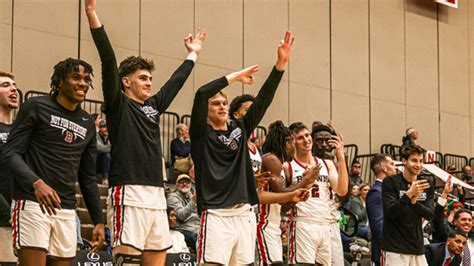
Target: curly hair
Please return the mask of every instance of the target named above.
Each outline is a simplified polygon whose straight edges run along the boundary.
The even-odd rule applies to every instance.
[[[291,139],[292,134],[289,128],[286,127],[282,121],[278,120],[269,125],[269,130],[262,148],[263,153],[271,153],[275,154],[278,158],[283,159],[283,161],[290,159],[287,155],[285,150],[287,141]]]
[[[137,70],[142,69],[148,70],[151,74],[155,69],[154,61],[146,59],[139,56],[129,56],[120,63],[118,71],[119,71],[119,77],[122,78],[129,75],[133,73]]]
[[[230,104],[229,110],[229,114],[232,119],[235,119],[234,114],[234,113],[238,111],[244,102],[252,101],[252,103],[255,99],[256,98],[252,95],[248,94],[244,94],[234,98]]]
[[[69,73],[78,72],[79,70],[79,66],[83,66],[85,72],[93,76],[93,69],[91,65],[84,61],[80,59],[68,58],[59,62],[53,67],[54,71],[51,77],[51,81],[50,85],[51,87],[50,95],[54,97],[58,96],[61,81],[65,81]]]

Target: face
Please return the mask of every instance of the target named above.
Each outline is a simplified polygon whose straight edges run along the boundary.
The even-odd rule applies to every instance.
[[[208,120],[214,123],[219,124],[224,124],[227,122],[228,118],[228,112],[229,108],[227,99],[221,94],[216,94],[216,95],[209,99],[208,110]]]
[[[323,157],[325,153],[330,152],[331,148],[331,147],[328,142],[332,137],[331,133],[330,133],[326,131],[322,131],[317,133],[314,135],[314,145],[317,156],[322,158]]]
[[[467,176],[472,176],[472,168],[469,166],[464,167],[464,171],[463,169],[464,174],[469,175]]]
[[[188,194],[190,192],[191,188],[190,180],[186,179],[181,179],[176,185],[176,189],[180,192],[184,194]]]
[[[416,130],[411,134],[411,137],[413,140],[417,140],[418,138],[418,131]]]
[[[387,176],[392,176],[396,174],[397,173],[397,169],[394,162],[391,157],[389,157],[387,156],[385,161],[381,163],[382,170],[386,175]]]
[[[369,186],[365,186],[361,188],[360,191],[360,195],[362,198],[366,198],[367,195],[370,189],[370,187]]]
[[[361,165],[358,163],[356,163],[352,165],[351,168],[351,175],[355,176],[359,176],[361,172]]]
[[[92,81],[90,73],[87,73],[82,65],[79,65],[77,72],[69,72],[65,80],[60,82],[60,86],[58,96],[64,99],[68,102],[72,104],[80,104],[84,101]]]
[[[99,127],[99,134],[103,136],[108,136],[108,128],[105,126],[101,127]]]
[[[144,69],[137,69],[136,71],[128,76],[122,78],[122,82],[126,89],[125,92],[128,97],[136,101],[141,102],[145,101],[151,97],[152,87],[152,79],[153,79],[151,74],[148,70]]]
[[[252,105],[253,101],[248,101],[243,103],[242,103],[239,109],[233,114],[236,119],[237,117],[237,119],[242,117],[245,116],[245,115],[250,107]]]
[[[175,228],[176,226],[176,215],[174,210],[171,210],[169,214],[169,218],[168,216],[169,222],[169,227],[171,228]]]
[[[18,108],[19,94],[17,90],[15,81],[8,77],[0,77],[0,106],[5,106],[9,108],[14,109]]]
[[[354,197],[356,197],[360,195],[360,193],[359,186],[355,185],[352,187],[352,191],[351,192]]]
[[[254,142],[254,145],[258,148],[260,148],[261,144],[260,139],[258,138],[256,138]]]
[[[297,153],[306,152],[311,152],[312,146],[313,143],[312,138],[308,130],[306,129],[302,129],[299,131],[294,133],[295,145]]]
[[[188,138],[189,134],[189,130],[187,125],[183,125],[181,129],[180,130],[180,136],[184,138]]]
[[[472,226],[472,216],[468,213],[461,213],[457,219],[453,221],[453,222],[457,229],[467,233],[471,230]]]
[[[461,254],[464,249],[467,242],[467,238],[461,235],[455,235],[455,237],[447,239],[447,246],[449,251],[457,255]]]
[[[423,154],[420,154],[414,153],[409,155],[408,159],[403,159],[403,163],[406,171],[411,175],[419,175],[422,170],[423,166]]]

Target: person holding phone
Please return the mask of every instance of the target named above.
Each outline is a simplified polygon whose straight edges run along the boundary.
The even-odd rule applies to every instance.
[[[422,223],[422,219],[432,220],[434,216],[434,188],[429,181],[420,175],[423,168],[423,159],[424,149],[417,145],[409,145],[403,150],[402,157],[402,161],[404,165],[404,172],[385,178],[382,184],[382,196],[384,208],[384,219],[382,245],[382,257],[381,261],[384,261],[384,265],[428,265],[424,253],[424,249]]]

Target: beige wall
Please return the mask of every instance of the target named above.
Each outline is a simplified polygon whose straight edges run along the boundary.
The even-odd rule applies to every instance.
[[[195,69],[170,109],[182,115],[190,112],[194,91],[207,81],[248,65],[259,64],[261,69],[253,86],[232,85],[226,90],[231,97],[245,92],[256,94],[276,59],[276,46],[286,30],[292,31],[296,38],[293,55],[273,103],[263,121],[264,126],[279,118],[285,122],[302,121],[310,126],[312,121],[333,119],[335,126],[343,132],[347,143],[357,143],[361,153],[376,152],[382,143],[399,143],[406,127],[413,126],[419,129],[422,145],[429,149],[470,156],[474,154],[474,57],[471,52],[474,47],[474,4],[466,0],[460,0],[459,10],[440,6],[429,0],[100,0],[98,12],[106,28],[119,60],[133,54],[140,54],[155,61],[158,70],[154,73],[156,91],[163,84],[186,55],[182,38],[197,26],[206,27],[208,34],[206,45]],[[101,100],[100,64],[96,50],[92,42],[84,12],[79,9],[80,0],[0,0],[0,69],[14,72],[18,83],[24,92],[31,89],[49,91],[49,79],[54,63],[66,57],[80,57],[93,64],[95,71],[95,88],[88,97]]]

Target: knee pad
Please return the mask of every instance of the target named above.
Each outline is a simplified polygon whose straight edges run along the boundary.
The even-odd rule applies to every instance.
[[[133,255],[118,253],[113,257],[114,265],[117,266],[136,265],[141,265],[141,255]]]

